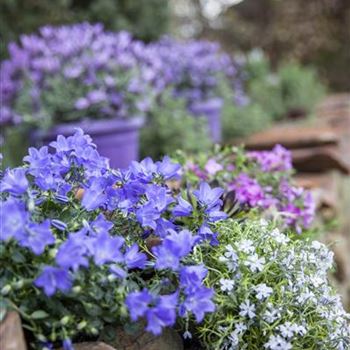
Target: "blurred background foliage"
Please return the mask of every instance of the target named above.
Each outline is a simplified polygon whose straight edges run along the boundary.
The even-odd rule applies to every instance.
[[[303,64],[311,64],[317,69],[321,76],[329,85],[332,90],[350,90],[350,81],[348,72],[350,65],[350,0],[211,0],[172,0],[173,9],[172,26],[181,37],[194,36],[219,41],[227,52],[247,52],[258,47],[266,52],[271,61],[274,68],[282,61],[295,60]]]
[[[136,37],[146,41],[152,41],[169,32],[179,37],[204,38],[220,42],[225,50],[231,53],[239,51],[246,52],[258,47],[266,52],[274,68],[282,61],[292,59],[304,64],[313,64],[323,78],[333,90],[350,90],[350,80],[345,72],[350,68],[350,0],[344,0],[183,0],[57,0],[53,1],[43,0],[0,0],[0,13],[1,57],[5,57],[7,42],[16,40],[20,33],[29,33],[46,24],[72,23],[81,21],[100,22],[104,23],[107,29],[116,30],[124,29],[133,33]]]

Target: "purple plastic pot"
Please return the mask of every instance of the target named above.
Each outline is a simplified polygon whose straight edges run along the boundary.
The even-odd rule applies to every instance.
[[[213,98],[203,102],[198,102],[191,105],[190,108],[191,112],[199,116],[205,116],[208,123],[209,133],[211,140],[215,143],[220,143],[222,138],[221,123],[221,112],[223,104],[222,99],[218,98]]]
[[[57,135],[69,136],[73,134],[75,128],[81,128],[85,133],[90,135],[97,147],[100,154],[110,159],[110,166],[116,168],[127,168],[133,160],[138,160],[139,154],[139,131],[144,123],[144,118],[132,118],[124,120],[116,119],[92,120],[85,120],[77,123],[61,124],[55,126],[46,132],[40,130],[33,133],[33,143],[37,146],[45,144],[47,145],[56,139]]]

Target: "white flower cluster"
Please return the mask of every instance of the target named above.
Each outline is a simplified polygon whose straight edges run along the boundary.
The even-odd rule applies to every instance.
[[[344,311],[340,298],[334,291],[328,281],[327,274],[333,263],[333,253],[324,245],[318,242],[311,242],[291,238],[265,223],[255,222],[247,222],[243,225],[230,220],[217,227],[223,244],[217,248],[217,255],[211,258],[217,261],[214,271],[221,271],[211,276],[211,281],[216,288],[218,308],[203,329],[207,332],[203,338],[210,343],[209,349],[237,350],[242,349],[286,350],[291,349],[326,349],[343,350],[350,349],[350,315]]]

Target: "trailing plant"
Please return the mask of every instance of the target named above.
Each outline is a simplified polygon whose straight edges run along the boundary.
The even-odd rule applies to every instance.
[[[292,350],[311,349],[344,350],[350,348],[350,316],[343,308],[340,297],[331,286],[327,277],[333,263],[333,254],[323,243],[297,240],[280,231],[276,225],[262,220],[247,220],[243,224],[230,219],[217,224],[219,244],[208,251],[204,248],[199,248],[196,253],[210,269],[207,281],[209,287],[215,288],[214,300],[217,306],[216,311],[205,318],[205,324],[198,327],[198,334],[205,349],[219,349],[228,350],[243,349]]]

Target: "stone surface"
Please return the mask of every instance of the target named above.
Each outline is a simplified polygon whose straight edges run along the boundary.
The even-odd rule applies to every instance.
[[[25,350],[27,349],[21,322],[20,318],[17,312],[9,311],[6,315],[4,319],[0,324],[0,340],[1,350]]]
[[[183,350],[183,343],[182,339],[178,333],[172,329],[165,329],[161,336],[155,336],[149,333],[142,331],[139,332],[134,335],[130,335],[125,332],[122,328],[117,328],[117,341],[115,345],[116,350]]]
[[[74,349],[77,350],[117,350],[111,346],[106,344],[102,342],[83,342],[81,343],[74,343]],[[61,350],[62,350],[62,348],[58,349]]]
[[[238,142],[239,143],[244,143],[248,149],[253,149],[257,150],[273,148],[275,144],[280,144],[289,149],[295,149],[327,145],[337,145],[339,142],[339,136],[331,127],[325,126],[302,126],[300,125],[296,126],[292,124],[285,124],[276,126],[264,131],[256,133],[245,139]]]
[[[314,147],[294,149],[292,151],[293,165],[297,171],[302,172],[312,172],[310,173],[324,172],[332,170],[337,170],[344,174],[350,174],[350,169],[349,154],[344,153],[342,149],[334,145],[328,145],[326,146]]]

